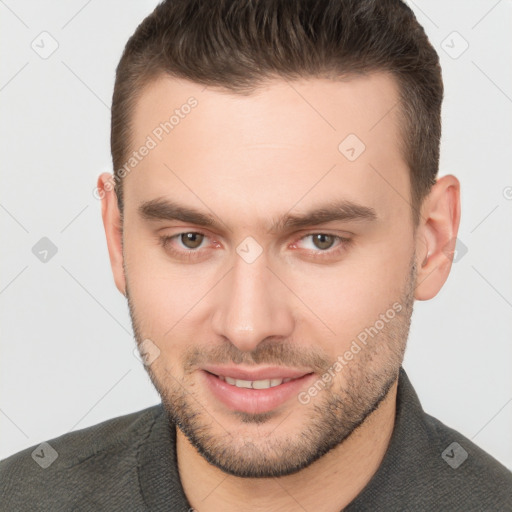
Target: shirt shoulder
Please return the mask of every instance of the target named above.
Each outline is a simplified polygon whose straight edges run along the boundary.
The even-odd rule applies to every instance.
[[[145,510],[138,481],[137,460],[139,449],[149,435],[153,425],[163,412],[161,404],[140,411],[108,420],[93,426],[66,434],[26,449],[0,461],[0,483],[1,509],[21,511],[36,509],[41,511],[88,510]]]
[[[364,489],[344,510],[348,512],[360,512],[368,510],[391,511],[395,512],[412,510],[424,512],[447,510],[451,512],[512,511],[512,473],[497,460],[459,432],[447,426],[438,419],[424,412],[417,395],[402,367],[399,377],[395,423],[389,446],[378,470]]]
[[[465,510],[482,510],[478,507],[487,507],[486,510],[493,510],[512,511],[512,472],[469,439],[432,416],[424,413],[425,430],[430,446],[428,463],[426,467],[431,490],[436,497],[436,501],[440,506],[447,503],[460,507],[466,506]]]

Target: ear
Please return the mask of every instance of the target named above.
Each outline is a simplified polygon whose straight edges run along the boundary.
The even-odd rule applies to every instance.
[[[417,273],[415,299],[420,300],[428,300],[436,296],[444,284],[450,271],[454,255],[460,219],[460,184],[457,178],[451,174],[438,179],[425,199],[421,209],[421,215],[416,235]]]
[[[108,173],[103,173],[98,177],[97,188],[98,197],[101,197],[102,216],[106,237],[111,266],[116,286],[121,293],[126,296],[126,284],[123,265],[122,238],[122,225],[121,216],[117,202],[117,196],[114,189],[114,180],[112,174]]]

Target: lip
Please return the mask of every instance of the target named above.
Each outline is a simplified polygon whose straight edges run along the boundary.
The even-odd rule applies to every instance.
[[[216,375],[227,376],[236,379],[253,381],[257,380],[295,378],[301,377],[309,373],[312,373],[311,370],[304,370],[281,367],[272,367],[258,368],[257,370],[245,369],[239,366],[220,366],[208,365],[201,369]]]
[[[305,388],[315,379],[315,373],[303,374],[295,379],[267,389],[257,389],[239,388],[222,380],[216,375],[208,371],[200,370],[200,373],[205,381],[205,385],[218,401],[222,402],[229,410],[244,412],[254,414],[268,412],[286,403],[289,399],[298,395],[301,390]],[[245,380],[262,380],[260,379],[250,378]]]

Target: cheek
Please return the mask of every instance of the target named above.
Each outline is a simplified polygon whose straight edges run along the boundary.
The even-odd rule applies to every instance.
[[[150,239],[145,236],[138,236],[136,232],[125,233],[124,249],[125,274],[131,302],[141,334],[146,337],[160,339],[179,319],[178,314],[183,315],[182,309],[184,304],[188,304],[189,299],[183,295],[192,294],[190,287],[184,286],[184,278],[178,274],[175,267],[165,263],[163,250],[155,239]]]
[[[409,275],[413,248],[405,243],[392,244],[388,238],[388,243],[379,243],[371,248],[367,246],[352,254],[339,264],[332,266],[304,267],[303,271],[296,267],[293,272],[287,271],[284,278],[308,308],[303,305],[297,305],[311,330],[316,330],[318,343],[325,338],[325,349],[332,353],[334,346],[339,353],[363,330],[371,326],[397,302],[402,301]],[[320,331],[327,334],[319,336]]]
[[[212,264],[181,264],[170,261],[163,248],[156,240],[145,235],[137,236],[136,232],[125,233],[124,250],[126,279],[128,285],[130,300],[140,336],[149,338],[158,343],[162,351],[174,354],[195,339],[208,339],[211,335],[208,322],[211,310],[215,307],[214,298],[210,292],[225,271]]]

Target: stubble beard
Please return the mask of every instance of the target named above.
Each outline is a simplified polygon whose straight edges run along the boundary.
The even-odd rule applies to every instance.
[[[269,478],[290,475],[302,470],[345,441],[381,404],[396,380],[403,360],[413,309],[416,274],[415,257],[410,263],[410,272],[398,302],[403,308],[354,357],[340,372],[343,378],[342,385],[336,378],[305,406],[296,401],[295,410],[305,411],[299,429],[280,436],[278,430],[286,428],[286,418],[267,436],[258,436],[258,427],[274,419],[275,412],[254,414],[234,412],[247,432],[247,425],[254,427],[254,432],[251,436],[224,428],[222,418],[214,418],[212,414],[194,393],[197,385],[192,372],[188,372],[204,355],[204,350],[192,349],[183,361],[173,361],[184,366],[184,376],[180,381],[161,363],[145,366],[152,382],[162,399],[162,403],[172,427],[177,426],[195,449],[211,464],[229,475],[247,478]],[[278,365],[332,368],[334,363],[313,355],[303,356],[289,346],[262,343],[254,354],[241,353],[232,344],[224,350],[220,348],[215,354],[224,354],[218,361],[240,363],[265,363]],[[130,298],[127,285],[126,293],[136,341],[139,346],[145,338],[141,331],[135,308]],[[317,376],[321,380],[322,372]]]

